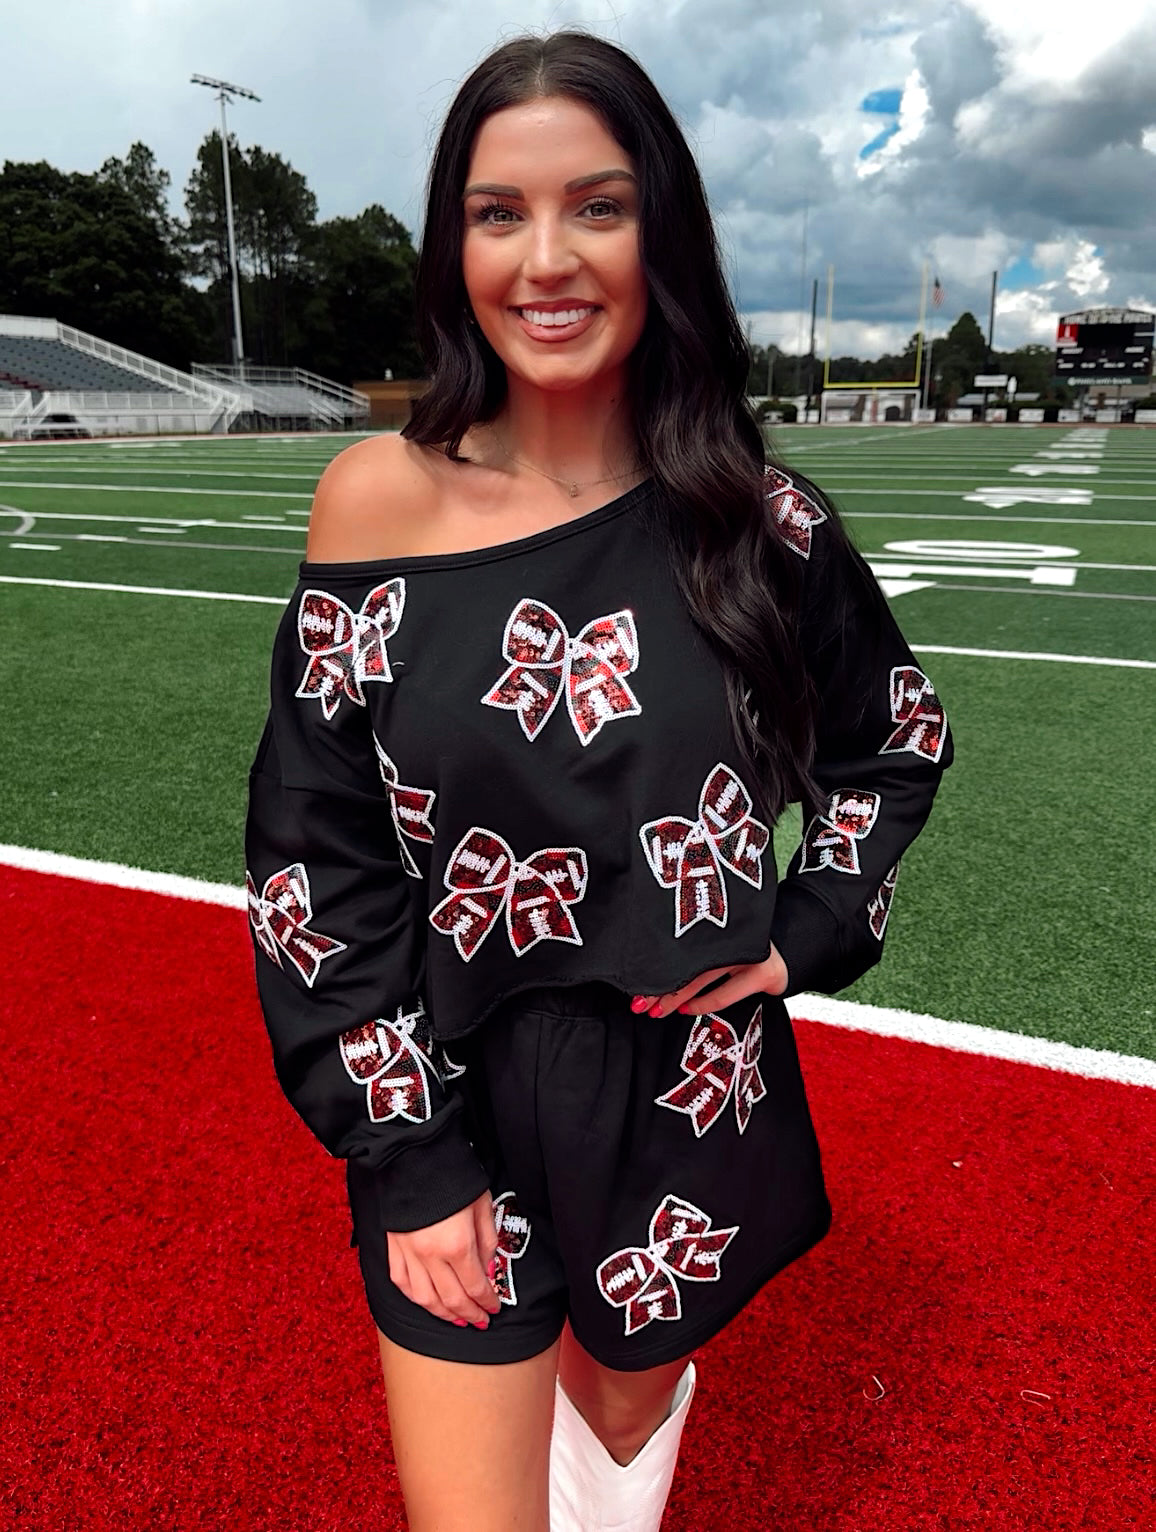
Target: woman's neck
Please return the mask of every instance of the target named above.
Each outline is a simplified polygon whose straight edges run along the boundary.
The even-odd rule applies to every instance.
[[[491,426],[503,451],[549,476],[585,484],[612,474],[629,474],[638,462],[630,410],[625,397],[625,379],[617,387],[550,391],[532,387],[511,376],[507,399]]]

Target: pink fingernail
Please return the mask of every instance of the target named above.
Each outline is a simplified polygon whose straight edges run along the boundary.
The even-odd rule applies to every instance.
[[[656,1018],[661,1018],[663,1014],[661,1005],[655,1005],[649,1012],[650,1016]]]
[[[474,1322],[474,1327],[484,1331],[484,1330],[488,1329],[488,1321],[486,1322]]]
[[[635,1013],[639,1013],[643,1011],[647,1008],[645,997],[637,996],[631,1000],[631,1008]]]
[[[453,1322],[455,1326],[460,1327],[466,1327],[468,1322],[462,1319],[455,1319]]]
[[[688,1005],[682,1004],[677,1009],[680,1015],[681,1014],[687,1015],[691,1013]]]

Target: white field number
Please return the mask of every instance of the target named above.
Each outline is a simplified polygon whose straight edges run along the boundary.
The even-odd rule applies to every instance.
[[[877,577],[903,581],[930,576],[938,578],[1023,579],[1035,585],[1074,586],[1077,571],[1058,562],[1077,558],[1080,550],[1064,545],[960,539],[942,540],[913,539],[885,543],[883,556],[869,556],[866,560]]]

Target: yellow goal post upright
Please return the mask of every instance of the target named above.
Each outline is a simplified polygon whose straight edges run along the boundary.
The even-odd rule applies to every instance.
[[[911,380],[831,382],[830,378],[835,275],[834,265],[828,265],[827,291],[826,338],[821,405],[821,419],[825,424],[832,415],[838,420],[872,423],[882,420],[912,420],[919,405],[923,381],[924,345],[930,273],[929,264],[925,262],[922,269],[914,376]],[[888,394],[895,397],[880,410],[880,396]]]

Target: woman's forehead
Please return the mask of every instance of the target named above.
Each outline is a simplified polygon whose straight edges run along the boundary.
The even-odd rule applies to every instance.
[[[467,176],[467,186],[479,182],[503,182],[527,191],[530,186],[550,186],[602,171],[635,169],[630,157],[612,136],[601,117],[583,103],[560,97],[535,98],[495,112],[482,123],[474,140]]]

